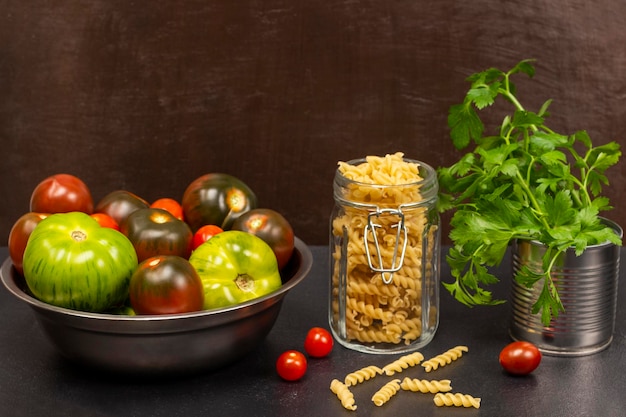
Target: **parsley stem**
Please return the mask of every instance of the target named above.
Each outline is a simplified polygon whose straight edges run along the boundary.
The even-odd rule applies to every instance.
[[[525,111],[524,107],[521,104],[513,94],[511,94],[508,88],[508,77],[507,79],[507,88],[505,89],[499,89],[498,92],[500,93],[508,99],[517,109],[521,111]]]
[[[526,196],[531,203],[532,208],[536,218],[541,222],[542,226],[546,228],[546,230],[551,229],[551,227],[547,221],[545,215],[542,210],[541,206],[536,199],[534,194],[528,184],[527,180],[523,178],[520,172],[518,171],[515,178],[518,185],[523,189]]]

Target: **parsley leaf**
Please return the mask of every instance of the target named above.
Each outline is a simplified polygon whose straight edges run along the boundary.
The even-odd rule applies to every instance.
[[[482,135],[484,128],[483,124],[475,110],[468,103],[451,106],[448,117],[448,124],[451,129],[451,136],[454,144],[457,149],[463,149],[468,146],[472,139],[475,140],[479,139]]]
[[[544,102],[536,113],[522,107],[511,79],[515,74],[536,75],[532,60],[522,60],[506,73],[493,67],[467,77],[470,86],[462,103],[450,106],[448,118],[451,139],[457,150],[463,150],[473,142],[476,148],[461,156],[455,164],[438,169],[440,191],[439,210],[453,210],[450,237],[454,244],[447,257],[454,282],[442,284],[458,300],[467,306],[500,304],[485,287],[497,283],[499,279],[489,272],[489,267],[500,264],[512,240],[520,239],[537,240],[547,246],[541,270],[534,270],[526,265],[521,266],[515,278],[520,284],[530,287],[541,285],[541,292],[533,308],[546,326],[564,309],[557,288],[552,281],[551,268],[563,251],[573,247],[579,255],[587,246],[609,241],[621,246],[621,239],[612,229],[600,220],[599,213],[611,208],[608,198],[600,196],[603,187],[609,183],[605,171],[618,163],[621,153],[619,144],[611,142],[594,147],[588,133],[582,130],[570,135],[559,134],[546,125],[551,99]],[[512,106],[511,114],[506,115],[494,134],[485,134],[485,126],[478,113],[496,104],[500,99]]]

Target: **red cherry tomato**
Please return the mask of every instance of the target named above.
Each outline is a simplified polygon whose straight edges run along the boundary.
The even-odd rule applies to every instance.
[[[119,231],[119,226],[117,222],[110,216],[104,213],[95,213],[91,214],[92,219],[93,218],[99,223],[101,227],[107,227]]]
[[[194,251],[195,249],[215,235],[223,232],[223,229],[218,226],[214,225],[206,225],[199,228],[193,236],[192,247]]]
[[[27,242],[32,232],[41,220],[42,220],[48,216],[48,214],[30,212],[23,215],[15,222],[10,231],[8,241],[9,251],[10,257],[15,268],[20,274],[23,274],[23,269],[22,265],[24,252]]]
[[[165,210],[171,213],[175,217],[180,220],[184,220],[184,215],[182,205],[177,201],[171,198],[160,198],[153,202],[150,206],[150,208],[160,208]]]
[[[280,377],[287,381],[296,381],[300,379],[305,375],[307,368],[307,363],[305,355],[298,351],[294,350],[288,350],[281,354],[276,361],[276,370]]]
[[[328,331],[320,327],[314,327],[309,330],[305,339],[304,346],[305,351],[307,352],[309,356],[319,358],[327,356],[332,350],[334,343],[332,336]]]
[[[30,204],[30,211],[42,213],[60,213],[78,211],[90,214],[94,211],[94,205],[91,193],[87,186],[82,180],[75,176],[68,174],[56,174],[45,179],[36,186],[31,195]]]
[[[167,255],[149,258],[139,264],[131,278],[129,288],[130,301],[133,309],[137,314],[172,314],[198,311],[203,309],[204,301],[204,289],[201,279],[191,264],[185,259],[178,256]]]
[[[523,341],[516,341],[503,348],[499,356],[500,363],[507,372],[514,375],[527,375],[536,369],[540,364],[542,356],[539,350],[534,344]]]

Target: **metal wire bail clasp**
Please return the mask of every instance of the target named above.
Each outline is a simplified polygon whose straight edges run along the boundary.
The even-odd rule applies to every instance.
[[[364,243],[369,266],[373,271],[381,273],[382,279],[385,284],[390,284],[393,279],[393,274],[401,269],[404,260],[405,252],[408,240],[408,233],[405,224],[404,215],[400,209],[378,209],[374,212],[369,213],[368,217],[368,221],[364,229]],[[396,234],[394,248],[391,260],[391,265],[386,267],[383,263],[383,260],[377,234],[375,229],[383,226],[373,221],[374,218],[378,219],[383,214],[399,216],[399,221],[390,227],[396,228]],[[368,242],[368,237],[370,232],[372,232],[373,242],[376,249],[376,255],[378,262],[378,266],[373,265]],[[403,242],[399,257],[398,256],[398,250],[401,236],[403,236]]]

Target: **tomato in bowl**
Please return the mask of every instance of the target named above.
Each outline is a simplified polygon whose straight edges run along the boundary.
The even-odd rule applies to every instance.
[[[305,243],[296,238],[295,251],[286,267],[281,272],[282,286],[268,295],[232,306],[188,313],[153,315],[123,315],[83,312],[51,305],[38,300],[30,294],[23,277],[13,266],[10,258],[6,259],[0,269],[0,278],[10,293],[30,306],[44,334],[58,352],[63,356],[74,362],[110,372],[133,375],[162,375],[198,373],[223,367],[246,355],[260,345],[273,326],[279,314],[284,297],[306,277],[312,266],[312,253]]]

